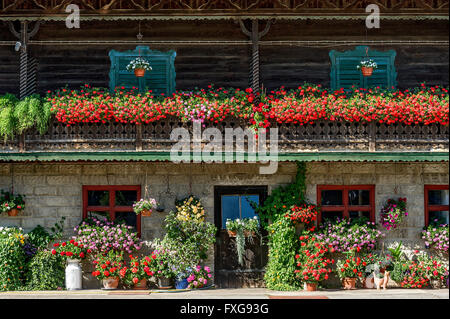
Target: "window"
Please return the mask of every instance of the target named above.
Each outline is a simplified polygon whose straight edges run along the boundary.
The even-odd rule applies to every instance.
[[[330,76],[331,88],[334,90],[342,88],[348,89],[354,85],[359,88],[367,88],[379,86],[385,88],[389,88],[396,87],[397,84],[396,79],[397,75],[394,63],[396,54],[395,50],[383,51],[372,50],[365,46],[357,46],[355,50],[342,52],[332,50],[329,54],[331,62],[331,72]],[[361,72],[361,71],[356,68],[360,61],[365,58],[369,58],[377,62],[378,68],[374,70],[372,76],[368,77],[364,77]],[[368,49],[367,54],[366,49]]]
[[[375,185],[356,185],[348,186],[326,185],[317,185],[317,203],[321,209],[318,215],[318,222],[320,223],[326,220],[333,220],[337,218],[351,218],[351,219],[364,217],[371,221],[375,221]]]
[[[111,65],[109,76],[110,80],[110,91],[113,92],[116,87],[124,87],[129,90],[136,87],[142,90],[150,89],[155,94],[161,94],[170,95],[175,92],[175,79],[176,75],[175,71],[174,62],[176,56],[176,52],[172,50],[167,52],[163,52],[152,50],[147,46],[138,46],[133,50],[122,52],[111,50],[109,54]],[[144,77],[137,78],[134,74],[126,69],[129,62],[139,56],[147,60],[152,68],[150,72],[146,71]]]
[[[141,186],[83,186],[83,218],[102,217],[100,218],[108,217],[110,220],[118,222],[125,222],[128,226],[133,226],[140,237],[141,225],[141,216],[135,214],[132,207],[133,203],[141,198]]]
[[[424,193],[425,197],[425,226],[428,226],[430,224],[449,224],[449,185],[425,185]]]
[[[267,195],[267,186],[243,186],[241,187],[215,186],[215,201],[216,225],[221,229],[226,229],[226,219],[233,219],[252,218],[257,216],[251,204],[253,202],[258,204],[262,203]]]

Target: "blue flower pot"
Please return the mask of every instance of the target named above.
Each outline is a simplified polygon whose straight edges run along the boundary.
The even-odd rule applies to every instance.
[[[179,281],[176,281],[175,285],[176,289],[185,289],[187,288],[189,284],[187,280],[188,279],[183,279]]]

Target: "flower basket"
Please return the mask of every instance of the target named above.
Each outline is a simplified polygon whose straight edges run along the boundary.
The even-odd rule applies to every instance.
[[[17,216],[19,214],[20,210],[16,208],[13,209],[10,209],[12,210],[8,211],[8,215],[11,216]]]
[[[352,278],[346,277],[345,279],[344,277],[342,284],[343,284],[343,288],[347,290],[351,290],[356,289],[356,279],[358,278]]]
[[[148,279],[144,278],[142,279],[136,283],[134,284],[133,289],[136,290],[143,290],[147,289],[147,280]]]
[[[145,216],[150,217],[152,214],[152,210],[144,210],[141,212],[141,216]]]
[[[306,283],[306,291],[317,291],[317,283]]]
[[[136,77],[144,77],[145,73],[146,70],[142,68],[136,68],[135,70],[134,68],[134,73]]]
[[[369,67],[361,67],[361,71],[364,77],[370,77],[373,73],[373,68]]]
[[[102,280],[102,282],[105,290],[106,289],[117,289],[119,282],[119,277],[110,277],[112,278],[107,278]]]

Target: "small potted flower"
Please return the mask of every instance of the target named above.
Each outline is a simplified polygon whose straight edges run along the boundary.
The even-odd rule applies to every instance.
[[[119,274],[120,277],[125,284],[135,290],[143,290],[147,288],[147,280],[153,277],[154,273],[152,272],[150,267],[154,260],[150,257],[146,256],[140,259],[136,256],[129,255],[130,259],[129,267],[125,266],[120,269]]]
[[[139,57],[138,57],[129,62],[130,63],[126,66],[127,71],[134,71],[136,77],[144,77],[145,73],[145,71],[150,71],[153,69],[152,68],[147,60],[143,58]]]
[[[151,216],[153,210],[157,208],[157,204],[155,199],[151,198],[149,199],[141,199],[133,204],[133,209],[136,214],[141,214],[141,216]]]
[[[201,267],[203,266],[198,265],[192,270],[187,278],[188,286],[189,289],[197,289],[206,287],[209,280],[212,278],[211,269],[207,266]]]
[[[357,64],[357,69],[360,69],[364,77],[370,77],[372,74],[374,69],[377,69],[378,67],[377,63],[375,62],[371,59],[366,59],[361,61],[360,61],[358,65]]]
[[[340,279],[342,280],[343,288],[347,290],[352,289],[356,289],[356,284],[357,278],[362,278],[365,268],[364,261],[359,257],[354,254],[354,249],[346,254],[346,258],[338,260],[336,264],[337,268],[337,272]]]
[[[4,192],[2,189],[1,194],[0,201],[1,205],[0,208],[1,212],[6,213],[10,216],[17,216],[25,207],[24,195],[13,195],[15,194],[8,192]]]
[[[99,255],[98,258],[93,261],[94,266],[95,264],[95,269],[92,273],[93,276],[102,281],[104,288],[108,290],[113,289],[117,289],[120,279],[120,270],[124,267],[123,254],[124,253],[110,250],[107,254],[103,255]]]
[[[172,255],[170,251],[165,249],[160,250],[156,250],[152,253],[151,257],[154,261],[151,266],[151,270],[154,274],[154,275],[158,280],[158,287],[161,289],[169,289],[173,287],[173,279],[176,277],[176,273],[171,269],[174,263],[172,260]]]

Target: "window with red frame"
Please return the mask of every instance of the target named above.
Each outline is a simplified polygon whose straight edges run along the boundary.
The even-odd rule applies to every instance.
[[[425,226],[432,224],[449,224],[449,185],[425,185],[424,191],[425,199]]]
[[[110,221],[123,222],[128,225],[134,227],[140,237],[141,227],[141,216],[135,214],[132,207],[133,203],[141,198],[141,186],[131,186],[127,185],[125,186],[83,186],[83,219],[95,217],[100,218],[108,217]]]
[[[342,218],[351,219],[366,217],[371,222],[375,221],[375,185],[354,185],[350,186],[332,185],[317,185],[317,204],[319,205],[320,209],[318,216],[318,223],[328,220],[334,220],[337,218],[344,219]]]

